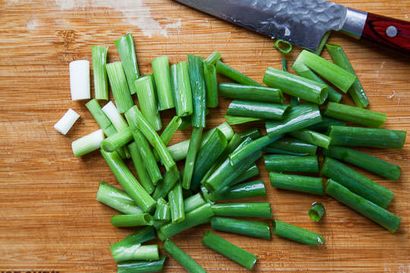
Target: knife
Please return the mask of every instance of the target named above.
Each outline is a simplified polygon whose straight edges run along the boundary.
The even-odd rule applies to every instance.
[[[380,45],[410,55],[410,22],[404,21],[353,9],[334,3],[323,0],[175,0],[178,2],[198,10],[271,38],[285,40],[297,46],[313,51],[319,50],[322,44],[322,40],[329,31],[340,31],[357,39],[364,39]]]

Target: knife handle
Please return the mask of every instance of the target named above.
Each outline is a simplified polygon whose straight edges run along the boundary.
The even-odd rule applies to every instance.
[[[410,56],[410,22],[405,21],[391,18],[375,14],[369,13],[366,20],[362,36],[362,38],[374,43],[396,50]]]

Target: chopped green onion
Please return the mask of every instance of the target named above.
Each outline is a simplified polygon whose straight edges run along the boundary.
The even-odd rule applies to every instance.
[[[126,130],[128,127],[128,125],[123,117],[119,112],[113,102],[109,101],[103,108],[102,106],[102,110],[111,122],[115,129],[119,132]]]
[[[318,158],[315,156],[304,156],[282,155],[267,155],[264,157],[266,169],[270,172],[299,172],[314,173],[318,173],[319,169]]]
[[[329,103],[324,113],[326,116],[348,122],[352,122],[359,125],[370,127],[379,127],[383,126],[386,120],[386,114],[378,112],[371,111],[366,109],[356,107],[343,104],[333,103]]]
[[[217,61],[221,59],[221,54],[219,52],[215,51],[209,55],[205,61],[207,64],[211,65],[215,65]]]
[[[108,51],[108,47],[104,46],[92,46],[92,60],[94,80],[94,89],[95,91],[94,96],[96,100],[109,100],[108,87],[108,81],[106,69]]]
[[[156,238],[155,229],[151,226],[147,226],[127,236],[121,240],[115,243],[111,246],[111,252],[117,252],[119,248],[126,247],[134,245],[139,245],[152,240]]]
[[[178,116],[174,116],[170,121],[167,126],[163,131],[160,137],[161,137],[161,139],[165,145],[168,145],[176,131],[178,130],[182,123],[182,119]]]
[[[189,197],[184,200],[184,205],[185,213],[188,213],[197,208],[205,204],[206,202],[200,193],[198,193]]]
[[[269,202],[255,202],[253,203],[230,203],[216,204],[212,205],[212,209],[213,213],[217,216],[243,217],[250,217],[263,218],[272,219],[272,212],[271,207]]]
[[[183,177],[182,186],[183,188],[188,190],[191,186],[191,182],[194,171],[195,166],[198,152],[200,148],[202,139],[203,128],[200,128],[194,127],[192,133],[191,139],[190,141],[186,159]]]
[[[168,56],[161,56],[154,59],[151,63],[157,89],[157,95],[159,103],[159,111],[174,108],[174,104],[172,95],[171,80],[169,62]]]
[[[308,130],[300,130],[302,131],[297,131],[290,133],[291,136],[308,143],[325,149],[329,149],[328,148],[331,142],[331,140],[328,136],[314,131]]]
[[[165,198],[167,195],[172,189],[180,178],[180,174],[178,169],[175,165],[172,169],[167,172],[166,173],[162,182],[158,183],[158,184],[152,196],[153,196],[154,199]]]
[[[378,184],[370,179],[344,164],[338,161],[328,157],[326,157],[321,170],[321,175],[325,176],[334,180],[341,184],[348,189],[353,192],[384,208],[387,208],[391,202],[394,196],[393,192],[387,188],[383,186]]]
[[[265,148],[264,150],[269,153],[285,154],[294,155],[304,156],[307,155],[316,155],[317,151],[317,146],[315,145],[310,144],[300,140],[291,138],[283,138],[274,142]]]
[[[70,82],[70,86],[71,98],[73,101],[84,100],[90,99],[90,81],[89,60],[77,60],[70,62],[69,66]]]
[[[263,181],[259,180],[247,182],[240,184],[235,185],[222,192],[218,192],[210,193],[206,196],[209,200],[214,201],[234,199],[248,198],[262,196],[266,196],[266,189]]]
[[[72,149],[73,153],[76,157],[80,157],[99,149],[104,139],[104,134],[102,129],[99,129],[76,140],[72,142]]]
[[[296,175],[293,175],[278,173],[271,172],[269,175],[272,186],[276,188],[281,189],[300,192],[319,195],[323,195],[324,191],[322,182],[322,178]]]
[[[236,181],[232,183],[232,186],[243,182],[249,179],[258,175],[259,174],[259,170],[258,166],[254,163],[252,166],[247,169],[247,170],[237,177]]]
[[[106,68],[108,77],[113,95],[115,101],[117,106],[120,113],[124,113],[134,105],[134,103],[130,93],[125,75],[121,62],[115,62],[106,65]]]
[[[70,129],[71,129],[74,124],[80,117],[80,115],[72,109],[70,107],[65,114],[55,123],[54,128],[60,133],[64,135],[66,135]]]
[[[326,87],[326,85],[295,75],[279,70],[270,67],[266,70],[263,82],[269,86],[274,88],[278,88],[284,92],[292,96],[297,97],[306,101],[311,102],[317,104],[323,104],[327,98],[328,94]]]
[[[335,45],[326,44],[326,48],[330,56],[335,64],[349,72],[354,75],[356,75],[356,79],[355,81],[348,91],[354,102],[358,107],[367,108],[369,104],[369,101],[367,96],[362,85],[357,77],[353,68],[351,64],[342,47]]]
[[[163,257],[156,261],[138,262],[133,261],[131,262],[118,263],[117,266],[117,273],[137,273],[158,272],[162,272],[166,258],[164,257]]]
[[[282,120],[284,115],[286,111],[289,107],[288,105],[276,104],[267,103],[263,102],[245,101],[237,100],[233,100],[229,105],[227,111],[228,115],[248,117],[265,119],[272,120]]]
[[[327,132],[330,128],[332,126],[346,126],[346,123],[342,121],[326,117],[323,117],[321,122],[318,123],[314,125],[308,127],[307,129],[315,131],[323,132]]]
[[[239,133],[241,139],[245,139],[249,137],[254,140],[260,137],[261,137],[261,133],[260,133],[259,129],[253,128],[255,129],[249,129],[245,131]]]
[[[221,95],[228,98],[235,99],[253,101],[259,101],[269,103],[284,103],[284,97],[282,93],[279,89],[269,88],[270,87],[257,86],[243,85],[232,83],[220,83],[219,86],[219,90]]]
[[[217,73],[222,75],[240,84],[246,85],[257,86],[261,86],[261,84],[238,71],[219,60],[216,63],[216,67]]]
[[[215,65],[211,65],[204,62],[204,77],[206,85],[206,106],[209,108],[215,108],[217,107],[219,103],[218,98],[218,89],[217,74],[216,70]]]
[[[257,261],[257,257],[253,254],[233,244],[216,234],[210,231],[209,231],[204,234],[202,241],[204,245],[222,255],[244,267],[250,270],[253,269]]]
[[[206,273],[205,269],[204,269],[191,257],[187,254],[181,249],[172,242],[171,240],[167,239],[164,243],[164,247],[165,251],[169,254],[182,266],[190,273]]]
[[[326,193],[340,202],[351,208],[366,217],[380,225],[386,229],[393,233],[399,229],[401,221],[399,217],[374,203],[356,194],[340,184],[333,180],[329,178],[326,188]]]
[[[177,115],[181,117],[192,115],[193,109],[192,93],[189,75],[188,62],[184,61],[177,64],[173,64],[171,67],[171,79],[174,103],[175,105]]]
[[[157,201],[156,208],[154,215],[154,220],[161,221],[167,221],[171,220],[170,206],[169,205],[163,198],[159,198]]]
[[[281,54],[286,55],[290,53],[293,49],[293,48],[292,44],[284,40],[283,40],[277,39],[274,44],[274,48],[278,50]]]
[[[135,178],[126,165],[119,156],[117,152],[108,153],[101,149],[101,153],[103,157],[112,171],[117,180],[128,194],[142,210],[146,212],[151,210],[155,206],[155,202],[152,198],[139,183]]]
[[[266,223],[258,221],[241,220],[223,217],[213,217],[211,220],[211,225],[212,229],[225,232],[232,233],[258,238],[269,240],[271,239],[271,233],[270,226]]]
[[[112,251],[112,255],[114,259],[117,263],[121,262],[132,261],[142,260],[147,261],[158,260],[159,256],[158,245],[145,245],[135,244],[135,245],[120,247],[122,248],[117,248]]]
[[[403,148],[406,138],[406,131],[393,130],[374,128],[349,127],[345,126],[331,126],[329,136],[331,139],[331,145],[342,146],[362,147],[385,148]]]
[[[236,125],[248,123],[253,122],[261,121],[261,119],[260,118],[248,117],[235,116],[229,115],[225,115],[224,117],[226,121],[229,125]]]
[[[153,183],[147,170],[146,165],[148,161],[146,161],[146,158],[142,157],[138,146],[142,144],[138,144],[135,142],[133,142],[127,146],[130,153],[133,164],[136,171],[136,173],[140,182],[143,187],[147,192],[147,193],[151,194],[155,191],[155,187]]]
[[[112,152],[117,150],[124,146],[128,143],[132,141],[132,131],[128,128],[124,130],[116,133],[103,140],[101,146],[104,150],[108,152]]]
[[[203,63],[201,57],[196,56],[192,55],[188,55],[188,61],[189,75],[192,93],[193,103],[192,126],[198,127],[205,128],[206,102],[206,86],[204,78],[204,74]]]
[[[127,81],[129,89],[131,94],[135,94],[139,88],[133,84],[139,77],[139,72],[137,60],[135,52],[135,47],[133,39],[132,34],[128,33],[118,39],[114,42],[120,57]]]
[[[335,146],[331,146],[326,153],[326,155],[335,159],[343,161],[359,167],[373,173],[385,178],[395,181],[399,179],[401,174],[400,166],[391,163],[374,156],[358,151],[348,148]]]
[[[146,226],[154,224],[152,218],[149,214],[145,213],[140,213],[142,214],[128,215],[114,215],[111,220],[112,225],[116,227],[127,227]]]
[[[162,126],[160,115],[158,111],[158,107],[156,97],[152,76],[144,76],[135,81],[135,86],[140,108],[143,115],[147,120],[150,124],[152,128],[156,131],[161,130]]]
[[[102,110],[100,105],[98,101],[95,99],[91,99],[93,100],[88,101],[85,105],[99,126],[103,130],[107,137],[111,135],[106,133],[106,129],[112,125],[111,121],[108,118]]]
[[[315,222],[320,222],[323,217],[324,217],[326,212],[325,208],[323,204],[319,202],[316,202],[312,203],[311,207],[308,211],[308,215],[311,220]]]
[[[174,187],[169,193],[168,195],[168,199],[170,204],[170,208],[171,214],[172,223],[177,223],[181,222],[185,219],[184,200],[183,201],[182,187],[180,183],[177,183]]]
[[[103,204],[104,204],[122,213],[127,214],[138,214],[142,213],[142,210],[136,206],[132,198],[129,197],[126,193],[119,189],[105,182],[100,182],[96,197],[96,200]]]
[[[315,233],[303,228],[287,223],[282,221],[276,220],[273,223],[273,230],[274,234],[280,237],[288,239],[302,244],[309,245],[321,245],[325,244],[325,239],[319,234]]]

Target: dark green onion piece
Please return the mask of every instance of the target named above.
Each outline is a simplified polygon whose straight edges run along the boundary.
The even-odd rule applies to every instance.
[[[176,110],[177,115],[181,117],[192,115],[193,109],[192,94],[190,80],[189,76],[188,63],[184,61],[177,64],[173,64],[171,67],[171,80],[173,95],[174,102]]]
[[[138,89],[134,84],[135,80],[139,79],[139,72],[138,65],[135,52],[135,48],[133,38],[131,34],[127,32],[127,34],[118,39],[114,43],[120,56],[121,61],[125,74],[129,88],[131,94],[135,94]]]
[[[244,267],[252,271],[257,261],[257,257],[253,254],[233,244],[216,234],[208,230],[203,236],[202,243],[209,248],[222,255]]]
[[[401,221],[399,217],[374,203],[356,194],[340,184],[333,180],[329,178],[326,188],[326,193],[340,202],[351,208],[366,217],[380,225],[386,229],[393,233],[399,229]]]
[[[170,206],[171,215],[172,223],[177,223],[182,222],[185,218],[184,202],[181,184],[179,183],[178,182],[170,192],[169,191],[168,198]]]
[[[385,178],[395,181],[399,179],[401,174],[401,170],[400,166],[391,163],[369,154],[344,147],[333,146],[328,149],[326,153],[327,156],[346,162],[359,167],[373,173]]]
[[[228,115],[248,117],[265,119],[272,120],[279,120],[283,119],[284,114],[289,107],[288,105],[276,104],[267,103],[263,102],[245,101],[239,100],[233,100],[229,105],[227,111]]]
[[[268,240],[272,239],[271,238],[271,233],[270,226],[266,223],[258,221],[241,220],[223,217],[213,217],[211,220],[211,225],[212,229],[225,232],[239,234],[244,235],[250,237],[260,238]]]
[[[262,85],[245,75],[231,67],[224,63],[220,61],[216,61],[216,67],[217,73],[222,75],[238,83],[245,85],[257,86],[261,86]]]
[[[187,156],[185,163],[184,173],[183,176],[182,187],[185,189],[190,189],[191,187],[192,177],[194,173],[194,170],[196,163],[197,156],[201,145],[202,139],[203,128],[200,128],[194,127],[192,133],[191,139],[189,145]]]
[[[165,225],[161,227],[158,233],[158,237],[162,240],[164,240],[184,231],[196,226],[209,222],[211,218],[214,214],[210,204],[208,203],[200,207],[199,207],[185,215],[185,221],[178,223],[170,223]]]
[[[115,102],[117,108],[120,113],[124,113],[134,105],[134,103],[129,90],[126,78],[121,62],[115,62],[106,65],[106,69],[111,88]]]
[[[134,245],[126,246],[112,250],[112,255],[115,261],[115,262],[120,263],[118,262],[136,261],[141,260],[146,261],[150,261],[159,260],[159,256],[158,245],[141,245],[138,244]]]
[[[319,234],[315,233],[303,228],[287,223],[282,221],[276,220],[273,223],[273,230],[274,234],[280,237],[288,239],[302,244],[309,245],[321,245],[325,244],[325,239]]]
[[[218,97],[218,89],[217,74],[216,70],[215,65],[211,65],[204,62],[204,77],[206,85],[206,106],[209,108],[215,108],[217,107],[219,102]]]
[[[124,146],[128,143],[132,141],[132,133],[130,129],[126,129],[124,130],[116,133],[103,140],[101,144],[102,149],[103,149],[108,152],[112,152],[117,150]]]
[[[329,149],[328,148],[331,142],[331,140],[328,136],[314,131],[308,130],[300,130],[302,131],[297,131],[290,133],[291,136],[308,143],[325,149]]]
[[[109,97],[108,92],[108,84],[106,68],[107,59],[108,47],[104,46],[92,46],[92,60],[94,80],[94,89],[95,91],[94,96],[96,100],[108,100]]]
[[[192,55],[188,55],[188,61],[189,75],[192,93],[193,103],[192,126],[204,128],[206,123],[205,119],[206,113],[206,86],[204,78],[204,74],[203,63],[201,57],[196,56]]]
[[[112,171],[117,180],[121,185],[127,193],[135,202],[135,204],[142,208],[142,210],[146,212],[151,210],[155,205],[155,201],[145,190],[139,183],[119,156],[117,152],[108,153],[101,149],[101,153],[103,157]]]
[[[265,148],[264,151],[271,153],[285,154],[294,155],[304,156],[305,155],[316,155],[317,151],[317,146],[315,145],[310,144],[300,140],[291,138],[283,138],[276,141]]]
[[[153,224],[153,220],[151,216],[149,214],[145,213],[140,213],[142,214],[130,215],[114,215],[111,220],[112,225],[116,227],[129,227],[146,226],[151,225]]]
[[[162,272],[166,258],[164,257],[163,257],[156,261],[140,262],[136,262],[134,261],[130,262],[118,263],[117,266],[117,273],[145,273]]]
[[[284,103],[284,97],[282,93],[279,89],[269,88],[270,87],[257,86],[243,85],[232,83],[220,83],[219,86],[219,91],[221,95],[228,98],[235,99],[253,101],[259,101],[269,103]]]
[[[255,202],[253,203],[232,203],[214,204],[212,207],[213,213],[217,216],[243,217],[248,217],[265,218],[272,219],[272,214],[271,207],[269,202]]]
[[[164,247],[165,251],[169,254],[182,266],[190,273],[206,273],[205,269],[204,269],[190,256],[177,246],[171,240],[167,239],[164,243]]]
[[[261,133],[260,133],[259,129],[253,128],[254,129],[249,129],[245,131],[239,133],[239,135],[242,139],[242,140],[247,138],[248,137],[249,137],[254,140],[260,137],[261,137]]]
[[[171,220],[170,206],[169,205],[163,198],[159,198],[157,201],[156,209],[154,215],[154,220],[161,221],[167,221]]]
[[[326,213],[326,212],[325,208],[323,204],[319,202],[314,202],[311,207],[308,211],[308,215],[311,220],[315,222],[319,222],[323,218]]]
[[[308,127],[307,129],[315,131],[323,132],[327,132],[331,126],[345,126],[346,124],[345,122],[338,120],[326,117],[323,117],[321,122],[318,123],[314,125]]]
[[[121,240],[115,243],[111,246],[111,251],[113,252],[117,252],[119,248],[132,246],[133,245],[139,245],[152,240],[156,238],[156,236],[155,229],[151,226],[147,226],[127,236]]]
[[[248,198],[262,196],[266,196],[266,189],[263,181],[259,180],[247,182],[235,185],[229,188],[225,191],[218,193],[211,193],[206,197],[212,201],[226,200],[235,199]]]
[[[394,196],[393,192],[387,188],[383,186],[378,184],[370,179],[344,164],[338,161],[328,157],[326,157],[321,170],[321,175],[325,176],[334,180],[341,184],[348,189],[353,192],[359,195],[384,208],[387,208],[391,202]]]
[[[248,117],[235,116],[229,115],[225,115],[224,117],[226,121],[229,125],[237,125],[242,124],[259,121],[262,119],[258,118]]]
[[[172,94],[171,81],[170,69],[169,64],[169,60],[167,56],[161,56],[156,58],[152,62],[152,68],[156,86],[157,94],[159,105],[159,109],[160,111],[168,109],[174,108],[174,103]]]
[[[176,131],[177,131],[182,123],[182,119],[178,116],[174,116],[170,121],[167,126],[163,131],[160,137],[161,137],[161,139],[165,145],[168,145]]]
[[[292,44],[284,40],[277,39],[274,44],[274,48],[278,50],[281,54],[286,55],[292,52],[293,48]]]
[[[147,193],[151,194],[154,192],[155,188],[153,183],[151,180],[146,167],[145,158],[142,157],[140,153],[138,145],[134,142],[130,144],[129,143],[128,147],[134,167],[135,167],[136,173],[141,184],[147,192]]]
[[[142,213],[142,210],[136,206],[134,200],[127,194],[121,190],[105,182],[100,182],[96,197],[96,200],[122,213],[127,214],[138,214]]]
[[[259,169],[258,167],[255,163],[244,172],[236,178],[236,181],[231,184],[234,185],[235,185],[243,182],[249,179],[258,175],[259,175]]]
[[[324,113],[326,116],[344,121],[349,122],[368,127],[379,127],[383,126],[386,120],[386,114],[365,109],[348,105],[335,103],[329,103]]]
[[[205,61],[205,63],[212,65],[215,65],[217,61],[221,59],[221,54],[219,52],[215,51],[209,55]]]
[[[167,195],[179,180],[180,179],[180,175],[179,171],[175,165],[174,167],[165,174],[163,181],[160,182],[157,186],[152,196],[155,199],[161,198],[165,198]]]
[[[326,48],[330,56],[335,64],[355,75],[356,75],[356,79],[355,81],[348,91],[354,102],[358,106],[363,108],[367,108],[369,104],[369,101],[367,96],[362,85],[357,77],[354,70],[351,64],[342,47],[335,45],[326,44]]]
[[[280,89],[283,92],[295,97],[317,104],[323,104],[327,98],[328,94],[326,87],[326,85],[295,75],[279,70],[269,67],[266,71],[263,79],[264,83],[271,87]]]
[[[283,174],[279,173],[275,173],[271,172],[269,175],[272,186],[276,188],[281,189],[300,192],[318,195],[323,195],[324,191],[322,182],[322,178],[296,175]]]
[[[385,148],[403,148],[406,138],[406,131],[392,130],[376,128],[346,127],[348,126],[331,126],[329,136],[331,139],[331,145],[341,146],[362,147]]]
[[[318,173],[319,169],[318,158],[315,156],[303,156],[281,155],[266,155],[264,158],[265,162],[265,166],[268,171],[273,172],[299,172],[314,173]]]

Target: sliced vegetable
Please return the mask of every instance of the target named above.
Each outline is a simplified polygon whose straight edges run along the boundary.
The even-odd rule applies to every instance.
[[[121,262],[132,261],[149,261],[158,260],[159,256],[158,245],[141,245],[137,244],[135,245],[118,248],[111,252],[114,259],[117,263]]]
[[[152,196],[155,199],[161,198],[165,198],[167,195],[179,180],[180,178],[180,174],[178,169],[175,165],[167,172],[166,173],[162,182],[158,183],[158,184]]]
[[[272,120],[282,120],[284,115],[286,111],[289,107],[288,105],[276,104],[261,102],[244,101],[238,100],[233,100],[229,105],[227,111],[228,115],[248,117],[265,119]]]
[[[325,208],[323,204],[319,202],[314,202],[311,207],[308,211],[308,215],[311,220],[315,222],[320,222],[321,220],[324,216],[326,212]]]
[[[185,218],[184,202],[183,198],[182,187],[180,183],[177,183],[171,191],[169,192],[168,197],[170,208],[172,223],[177,223],[182,222]]]
[[[163,257],[156,261],[140,262],[134,262],[136,261],[118,263],[117,266],[117,273],[139,273],[156,272],[160,272],[163,270],[166,257]]]
[[[288,223],[282,222],[284,221],[275,220],[273,224],[274,224],[273,229],[274,234],[280,237],[288,239],[302,244],[309,245],[321,245],[325,244],[325,239],[319,234],[315,233],[303,228]]]
[[[251,217],[272,219],[272,212],[271,207],[269,202],[255,202],[253,203],[230,203],[216,204],[212,205],[212,209],[213,213],[217,216],[242,217]]]
[[[217,74],[216,70],[215,65],[209,64],[205,62],[204,63],[204,77],[206,85],[206,106],[209,108],[215,108],[217,107],[219,103],[218,94],[218,89]]]
[[[92,46],[92,63],[93,67],[94,85],[94,96],[96,100],[109,100],[108,89],[108,81],[106,69],[108,51],[108,47],[104,46]]]
[[[128,143],[132,141],[132,132],[129,128],[124,130],[116,133],[103,140],[101,146],[104,150],[108,152],[112,152],[117,150],[124,146]]]
[[[222,217],[213,217],[211,220],[211,225],[212,229],[225,232],[239,234],[251,237],[260,238],[268,240],[272,239],[271,238],[271,233],[270,226],[266,223],[258,221],[239,220],[237,219]]]
[[[140,77],[137,60],[135,52],[135,48],[133,39],[132,34],[128,33],[118,39],[114,42],[120,57],[121,61],[125,74],[128,86],[131,94],[135,94],[139,88],[134,85],[134,82]]]
[[[259,180],[247,182],[235,185],[229,188],[225,191],[214,193],[207,194],[207,198],[212,201],[226,200],[235,199],[248,198],[262,196],[266,196],[266,189],[263,181]]]
[[[265,148],[264,150],[269,153],[279,154],[300,155],[298,156],[312,155],[316,155],[317,151],[317,146],[315,145],[310,144],[300,140],[291,138],[283,138],[274,142]]]
[[[102,110],[107,117],[111,122],[117,132],[125,131],[128,127],[128,125],[123,117],[119,112],[113,102],[109,101],[103,108],[102,106]]]
[[[191,188],[191,182],[194,172],[194,170],[198,153],[199,150],[201,145],[202,138],[203,128],[200,128],[194,127],[192,133],[191,139],[189,145],[187,156],[186,158],[184,171],[182,184],[183,188],[187,190]]]
[[[233,99],[252,101],[257,101],[269,103],[284,103],[284,97],[282,93],[279,89],[270,88],[268,87],[258,86],[244,85],[232,83],[223,83],[219,85],[219,91],[222,96]]]
[[[177,64],[171,65],[171,80],[174,102],[175,106],[177,115],[181,117],[188,116],[193,113],[193,108],[192,93],[189,75],[188,63],[184,61]]]
[[[157,201],[156,208],[154,215],[154,220],[161,221],[167,221],[171,220],[171,217],[170,206],[163,198],[159,198]]]
[[[110,134],[107,134],[107,130],[105,130],[113,124],[111,122],[102,110],[101,106],[100,105],[96,99],[91,99],[93,100],[88,101],[85,105],[99,126],[103,130],[106,135],[106,136],[110,136]],[[115,128],[114,131],[116,131]]]
[[[209,55],[205,61],[205,63],[209,64],[210,65],[215,65],[217,61],[221,59],[221,54],[219,52],[215,51]]]
[[[164,243],[164,247],[165,251],[169,254],[182,266],[190,273],[206,273],[205,269],[202,268],[196,261],[177,246],[171,240],[167,239]]]
[[[273,172],[299,172],[314,173],[318,173],[319,169],[318,158],[315,156],[303,156],[281,155],[266,155],[264,158],[265,162],[265,166],[268,171]]]
[[[76,140],[72,142],[72,148],[73,154],[77,157],[81,157],[87,154],[99,149],[104,139],[104,134],[101,128]]]
[[[192,126],[204,128],[205,127],[206,105],[206,86],[204,76],[203,62],[201,57],[196,56],[192,55],[188,55],[188,61],[189,75],[192,93],[193,103],[193,107]]]
[[[161,56],[154,59],[151,63],[157,89],[157,93],[159,104],[159,109],[160,111],[168,109],[174,108],[174,103],[172,95],[171,80],[170,69],[169,64],[169,60],[167,56]]]
[[[121,62],[115,62],[106,65],[106,68],[108,77],[113,95],[115,101],[117,106],[120,113],[124,113],[131,108],[134,104],[128,86],[126,78]]]
[[[127,146],[130,153],[133,164],[136,171],[136,173],[140,182],[143,187],[147,192],[147,193],[151,194],[155,191],[155,187],[153,183],[147,170],[146,165],[148,165],[146,159],[141,156],[139,145],[135,142],[133,142]],[[160,179],[156,179],[156,183],[158,180]]]
[[[235,116],[229,115],[225,115],[224,117],[226,121],[229,125],[237,125],[242,124],[259,121],[261,120],[260,118],[248,117]]]
[[[296,175],[292,175],[279,173],[275,173],[271,172],[269,175],[272,186],[276,188],[281,189],[300,192],[319,195],[324,195],[324,190],[322,182],[322,178]]]
[[[116,227],[129,227],[146,226],[151,225],[153,224],[153,220],[151,216],[149,214],[145,213],[140,213],[142,214],[128,215],[114,215],[111,220],[112,225]]]
[[[161,139],[165,145],[168,145],[176,131],[177,131],[182,123],[182,119],[178,116],[174,116],[170,121],[167,126],[163,131],[160,137],[161,137]]]
[[[70,82],[70,86],[71,98],[73,101],[84,100],[90,99],[90,82],[89,61],[87,60],[77,60],[70,62],[69,66]]]
[[[246,85],[257,86],[261,86],[261,84],[238,71],[219,60],[216,63],[216,67],[217,73],[222,75],[240,84]]]
[[[198,193],[189,197],[184,200],[184,205],[185,213],[187,213],[205,204],[206,202],[200,193]]]
[[[60,133],[64,135],[66,135],[72,127],[76,121],[80,118],[80,115],[72,109],[70,107],[65,114],[54,124],[54,128]]]
[[[331,138],[330,138],[326,135],[314,131],[308,130],[300,130],[302,131],[297,131],[290,133],[290,135],[298,139],[306,142],[313,145],[326,149],[328,149],[329,146],[331,142]]]

